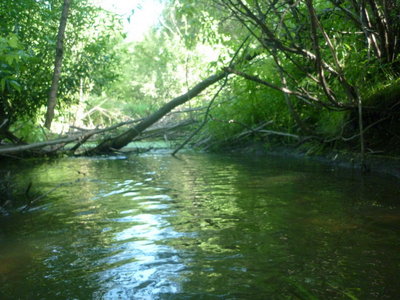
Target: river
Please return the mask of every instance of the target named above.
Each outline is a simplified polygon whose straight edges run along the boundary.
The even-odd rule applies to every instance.
[[[0,299],[398,299],[400,292],[400,183],[397,179],[373,175],[362,176],[350,169],[334,169],[330,166],[289,158],[187,153],[175,158],[166,153],[159,152],[124,157],[68,158],[44,162],[11,163],[6,166],[16,174],[17,182],[24,185],[32,182],[31,198],[46,194],[23,213],[0,217]]]

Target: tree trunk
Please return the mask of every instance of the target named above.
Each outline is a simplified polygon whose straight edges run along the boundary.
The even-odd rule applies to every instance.
[[[114,150],[119,149],[125,146],[132,141],[132,139],[136,137],[141,134],[141,132],[159,120],[173,109],[178,106],[190,100],[199,94],[211,85],[217,82],[227,76],[228,72],[222,72],[211,76],[202,81],[196,85],[186,93],[175,98],[169,102],[135,126],[129,129],[123,133],[116,137],[102,142],[96,147],[88,151],[87,154],[91,155],[94,154],[99,154],[112,152]]]
[[[72,0],[64,0],[63,8],[57,37],[56,51],[55,60],[54,71],[50,90],[47,105],[47,109],[45,123],[46,128],[50,129],[54,116],[54,110],[56,106],[57,102],[57,94],[61,72],[62,63],[64,48],[64,42],[65,30],[67,22],[68,14],[70,6]]]

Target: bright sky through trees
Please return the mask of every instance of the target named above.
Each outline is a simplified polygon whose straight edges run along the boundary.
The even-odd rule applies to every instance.
[[[146,31],[153,25],[157,23],[163,8],[162,0],[94,0],[92,1],[108,11],[116,13],[122,17],[125,29],[128,34],[127,40],[131,41],[137,41],[141,40]]]

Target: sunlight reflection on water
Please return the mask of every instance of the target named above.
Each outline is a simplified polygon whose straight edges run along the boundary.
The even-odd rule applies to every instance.
[[[0,234],[0,299],[266,299],[290,299],[303,290],[322,299],[343,299],[343,291],[360,299],[388,299],[399,292],[397,281],[400,256],[398,182],[374,177],[362,177],[346,172],[333,172],[319,165],[297,164],[286,160],[215,156],[196,154],[178,160],[166,155],[147,155],[122,159],[67,159],[32,167],[25,172],[25,176],[35,178],[36,185],[46,191],[63,182],[74,180],[78,172],[86,174],[87,179],[59,188],[25,214],[2,222]]]
[[[132,226],[115,233],[114,240],[114,246],[118,253],[106,258],[102,263],[106,265],[106,269],[98,274],[102,292],[97,292],[96,296],[106,299],[124,298],[128,299],[150,299],[159,293],[177,293],[181,287],[176,281],[176,274],[186,268],[179,257],[178,252],[171,247],[158,244],[158,242],[168,239],[179,238],[184,234],[176,232],[166,219],[169,205],[160,201],[167,202],[171,200],[170,196],[163,194],[141,195],[140,187],[136,192],[129,191],[122,194],[123,198],[128,196],[130,201],[138,202],[138,209],[119,212],[122,216],[112,220],[116,222],[130,223]],[[124,186],[128,188],[131,184],[138,186],[143,186],[130,180],[116,186]],[[137,213],[141,211],[152,211],[157,210],[164,212],[162,214],[150,213]],[[119,194],[122,190],[118,190],[104,195]],[[155,193],[163,188],[152,187]],[[111,269],[110,265],[117,265]],[[147,172],[153,174],[156,172]]]

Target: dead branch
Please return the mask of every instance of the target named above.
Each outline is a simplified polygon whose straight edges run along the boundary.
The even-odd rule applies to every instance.
[[[210,111],[212,106],[220,93],[226,85],[228,81],[228,77],[226,76],[223,83],[214,95],[209,104],[204,115],[203,121],[201,124],[180,146],[173,151],[172,155],[175,156],[177,152],[181,150],[198,132],[200,132],[207,122],[209,117]],[[235,53],[230,61],[229,66],[230,67],[232,67],[235,59],[238,55],[241,50],[250,38],[250,35],[248,35],[241,44],[239,48],[235,51]]]
[[[188,136],[182,144],[175,149],[172,153],[173,156],[175,156],[178,151],[179,151],[203,128],[207,122],[211,107],[221,91],[226,86],[228,77],[225,77],[225,79],[223,83],[213,97],[210,102],[205,113],[203,120],[199,127]]]
[[[5,119],[2,123],[1,125],[0,123],[0,129],[6,125],[8,121],[8,119]]]
[[[196,85],[186,93],[182,95],[175,98],[163,106],[158,110],[146,118],[142,120],[139,124],[129,129],[123,133],[114,138],[106,140],[101,143],[96,147],[90,150],[85,153],[90,155],[104,153],[108,153],[115,149],[119,149],[125,146],[146,129],[155,123],[176,107],[188,101],[196,96],[211,85],[217,82],[226,76],[227,76],[227,72],[221,72],[207,78]]]
[[[269,87],[276,90],[280,91],[289,95],[293,95],[301,99],[305,99],[325,106],[326,105],[319,100],[319,99],[312,96],[308,94],[305,94],[295,91],[289,89],[284,87],[281,87],[266,81],[256,76],[250,75],[232,68],[226,68],[226,71],[235,74],[244,78],[261,84]]]
[[[102,129],[96,129],[88,131],[84,134],[63,138],[47,141],[35,143],[24,145],[16,145],[18,146],[12,145],[13,146],[6,145],[0,147],[0,155],[4,156],[5,154],[9,154],[13,153],[14,154],[28,152],[34,150],[43,148],[49,146],[57,145],[61,145],[65,146],[65,145],[75,141],[79,141],[86,140],[91,137],[98,134],[113,130],[122,126],[139,122],[143,119],[133,120],[119,123],[109,127]],[[42,151],[45,153],[48,153],[52,151]],[[77,148],[75,144],[74,150],[75,152]],[[79,142],[77,145],[81,145],[83,143]]]
[[[258,134],[277,135],[289,137],[297,139],[297,140],[301,140],[308,137],[304,137],[297,135],[293,134],[284,132],[263,129],[264,127],[273,123],[273,121],[264,122],[253,127],[250,127],[240,122],[239,122],[232,120],[228,120],[230,121],[215,119],[215,118],[212,120],[231,124],[233,123],[238,124],[246,128],[247,129],[237,134],[230,138],[228,139],[231,140],[239,140],[244,138],[250,135]]]

